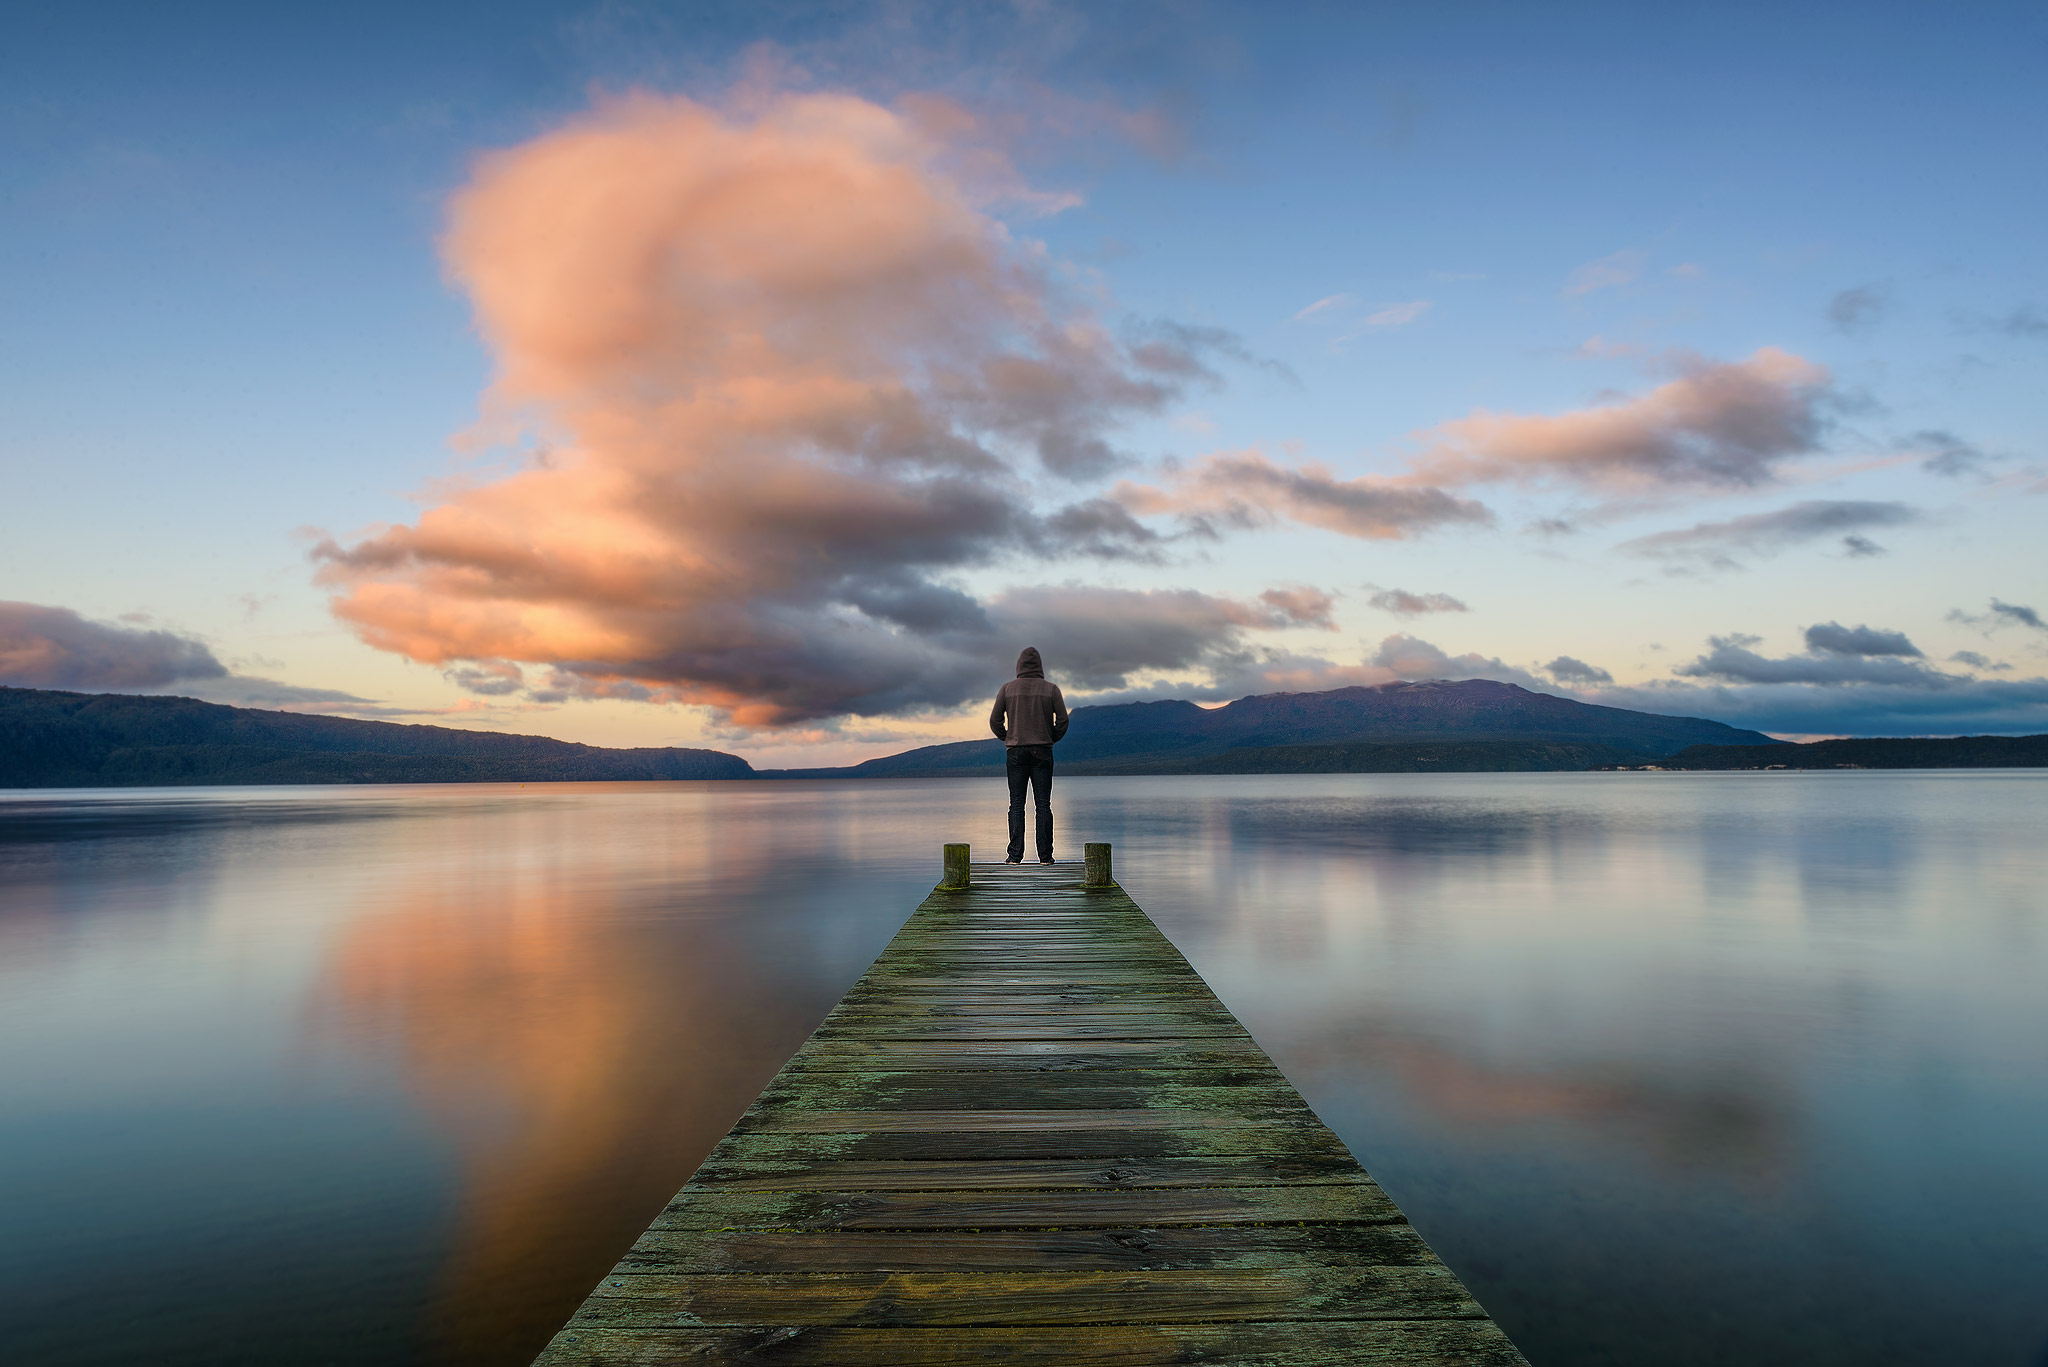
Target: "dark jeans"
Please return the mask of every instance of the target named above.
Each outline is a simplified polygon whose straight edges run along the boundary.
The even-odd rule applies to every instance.
[[[1037,853],[1041,861],[1050,861],[1053,855],[1053,821],[1050,801],[1054,766],[1053,751],[1051,745],[1020,745],[1007,748],[1006,767],[1010,799],[1008,815],[1009,827],[1008,858],[1021,859],[1024,848],[1024,796],[1028,782],[1035,800]]]

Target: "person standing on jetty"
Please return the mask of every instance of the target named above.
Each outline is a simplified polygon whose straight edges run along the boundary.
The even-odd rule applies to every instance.
[[[998,691],[989,720],[994,735],[1005,742],[1009,803],[1009,842],[1006,863],[1020,863],[1024,848],[1024,796],[1027,782],[1035,798],[1037,851],[1040,863],[1053,863],[1053,822],[1050,799],[1054,764],[1053,747],[1066,733],[1070,719],[1060,689],[1045,678],[1041,654],[1035,647],[1026,647],[1017,658],[1016,677]]]

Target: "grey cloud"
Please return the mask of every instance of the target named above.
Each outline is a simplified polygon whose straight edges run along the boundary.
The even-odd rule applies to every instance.
[[[1530,672],[1508,664],[1496,657],[1485,657],[1473,651],[1453,657],[1433,643],[1402,633],[1385,637],[1368,660],[1369,664],[1387,670],[1402,679],[1450,679],[1483,678],[1516,684],[1534,691],[1551,691],[1554,685]]]
[[[1865,333],[1875,328],[1887,308],[1887,300],[1883,291],[1875,286],[1861,286],[1840,291],[1829,302],[1826,313],[1829,324],[1835,331],[1845,334]]]
[[[1882,735],[2035,734],[2048,732],[2048,678],[1988,680],[1941,676],[1955,681],[1936,685],[1844,683],[1837,684],[1732,682],[1707,684],[1673,681],[1641,686],[1602,689],[1585,697],[1601,704],[1674,714],[1706,717],[1775,734]]]
[[[1719,568],[1739,568],[1738,555],[1766,556],[1802,542],[1864,528],[1909,525],[1924,520],[1924,514],[1904,503],[1836,500],[1808,500],[1773,511],[1644,536],[1621,544],[1618,549],[1634,555],[1672,560],[1692,560]],[[1861,547],[1850,547],[1853,553],[1868,554],[1875,548],[1865,541]]]
[[[2003,662],[1995,662],[1978,651],[1960,650],[1951,654],[1948,658],[1951,662],[1959,663],[1977,669],[1991,671],[2006,671],[2012,668],[2010,664]]]
[[[365,699],[342,691],[301,686],[231,672],[203,642],[171,631],[128,627],[92,621],[69,609],[21,602],[0,601],[0,685],[85,692],[158,693],[170,691],[230,705],[265,706],[368,703]]]
[[[1398,588],[1388,588],[1374,593],[1367,601],[1370,606],[1398,616],[1413,616],[1433,613],[1470,611],[1465,603],[1451,595],[1440,593],[1414,593]]]
[[[1888,554],[1887,549],[1865,537],[1857,535],[1843,536],[1841,543],[1847,556],[1851,558],[1871,558]]]
[[[1997,330],[2011,336],[2033,338],[2048,337],[2048,314],[2032,303],[2023,303],[2001,317],[1994,319],[1992,325]]]
[[[1923,657],[1923,652],[1902,633],[1874,628],[1862,624],[1850,629],[1836,622],[1831,621],[1808,627],[1804,634],[1808,651],[1838,655],[1878,657],[1886,656],[1907,657]]]
[[[1766,657],[1750,649],[1757,638],[1739,635],[1710,638],[1708,651],[1673,671],[1677,676],[1750,684],[1807,684],[1828,686],[1862,684],[1917,688],[1938,691],[1967,682],[1964,676],[1946,674],[1923,663],[1894,654],[1820,652],[1803,656]]]
[[[1129,590],[1071,584],[1012,589],[988,605],[1000,642],[986,648],[992,653],[1015,649],[1011,642],[1040,644],[1049,672],[1090,691],[1129,688],[1133,678],[1159,671],[1237,671],[1258,659],[1246,633],[1301,625],[1305,604],[1287,599],[1249,603],[1185,589]],[[973,692],[981,692],[989,676],[987,665],[976,663]]]
[[[156,690],[175,683],[226,678],[230,671],[199,641],[167,631],[132,628],[90,621],[70,609],[0,600],[0,683],[23,687],[86,691]]]
[[[470,693],[482,696],[504,696],[519,692],[525,687],[524,671],[517,665],[508,661],[484,661],[443,671],[443,678]]]
[[[1990,603],[1991,612],[2007,621],[2013,622],[2039,630],[2048,630],[2048,625],[2033,608],[2014,604],[2008,604],[1994,598]]]
[[[1170,486],[1164,489],[1128,484],[1118,485],[1115,497],[1129,508],[1142,513],[1177,512],[1203,526],[1260,527],[1282,518],[1363,539],[1404,539],[1448,525],[1491,525],[1494,516],[1481,504],[1453,496],[1441,488],[1370,478],[1343,480],[1321,467],[1285,467],[1254,451],[1208,456],[1189,469],[1170,471]]]
[[[1568,656],[1560,655],[1544,666],[1545,671],[1560,682],[1573,685],[1589,685],[1613,682],[1613,677],[1609,671]]]
[[[1979,447],[1948,431],[1928,428],[1916,433],[1899,444],[1901,449],[1927,452],[1919,467],[1928,473],[1952,478],[1980,474],[1993,458]]]
[[[1970,614],[1959,608],[1950,610],[1945,620],[1990,630],[2011,625],[2023,626],[2038,630],[2048,630],[2048,626],[2035,609],[2024,605],[2010,604],[1993,597],[1985,614]]]

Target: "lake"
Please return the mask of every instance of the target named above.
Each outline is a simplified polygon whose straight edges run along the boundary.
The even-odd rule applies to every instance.
[[[1109,839],[1123,881],[1538,1367],[1584,1364],[2048,1364],[2048,772],[1919,773],[1382,775],[1060,779],[1061,856]],[[641,1230],[930,889],[947,839],[999,858],[1005,798],[999,781],[938,780],[0,792],[0,1360],[46,1364],[523,1364]]]

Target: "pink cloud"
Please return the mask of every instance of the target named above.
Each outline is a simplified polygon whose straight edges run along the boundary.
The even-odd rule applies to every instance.
[[[1781,462],[1816,450],[1831,392],[1827,368],[1780,349],[1766,347],[1735,363],[1680,356],[1678,376],[1640,395],[1554,416],[1480,412],[1441,424],[1420,434],[1426,448],[1411,466],[1414,481],[1441,484],[1488,482],[1565,483],[1614,490],[1677,486],[1749,487],[1771,481]]]
[[[1231,346],[1228,337],[1164,324],[1126,341],[1060,288],[1040,249],[1016,239],[997,211],[1052,212],[1066,200],[1030,191],[974,116],[942,100],[907,100],[893,108],[850,97],[751,90],[730,108],[641,94],[605,102],[554,132],[483,158],[452,203],[442,251],[497,362],[478,437],[544,445],[548,456],[493,482],[441,489],[417,521],[315,550],[336,613],[373,646],[435,665],[487,695],[630,697],[707,704],[752,727],[948,706],[976,693],[1016,647],[999,635],[1008,619],[958,586],[957,572],[1011,561],[1151,558],[1159,535],[1100,497],[1042,506],[1045,491],[1096,478],[1122,462],[1107,433],[1212,378],[1203,357]],[[1213,625],[1209,645],[1273,625],[1264,606]]]
[[[1492,515],[1480,504],[1455,497],[1438,488],[1383,478],[1340,479],[1322,465],[1281,466],[1254,449],[1207,456],[1187,469],[1173,472],[1164,488],[1127,482],[1117,486],[1116,499],[1141,514],[1175,513],[1241,527],[1266,526],[1282,518],[1364,539],[1404,539],[1441,526],[1490,524]]]

